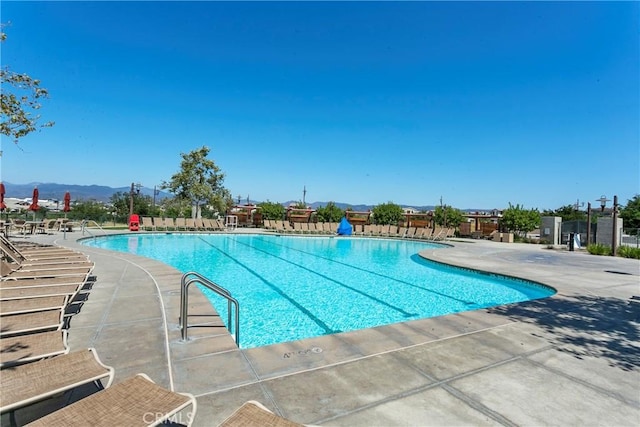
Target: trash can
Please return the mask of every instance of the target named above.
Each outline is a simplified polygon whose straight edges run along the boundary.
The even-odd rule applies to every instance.
[[[129,230],[132,231],[139,231],[139,216],[136,214],[132,214],[129,219]]]

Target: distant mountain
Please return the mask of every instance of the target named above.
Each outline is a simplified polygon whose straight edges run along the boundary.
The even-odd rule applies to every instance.
[[[104,202],[108,202],[113,194],[120,192],[129,193],[130,187],[126,187],[114,188],[105,186],[91,185],[80,185],[49,183],[39,183],[15,184],[4,182],[6,191],[5,197],[22,199],[31,197],[35,186],[38,187],[40,199],[56,200],[62,200],[64,196],[65,192],[69,191],[73,200],[94,200]],[[334,202],[337,207],[344,210],[350,208],[355,211],[367,211],[372,210],[375,205],[366,205],[362,204],[356,205],[340,202]],[[418,211],[430,211],[435,209],[434,205],[420,206],[405,205],[401,204],[402,207],[410,207]],[[319,207],[326,206],[328,202],[314,202],[307,205],[316,210]],[[144,195],[153,196],[154,189],[141,187],[140,192]],[[156,200],[172,197],[169,193],[159,191],[156,196]],[[466,212],[476,212],[489,211],[492,209],[462,209]],[[301,202],[292,200],[281,204],[286,207]],[[260,203],[260,201],[251,200],[250,202],[255,204]]]
[[[120,192],[128,193],[131,187],[112,188],[112,187],[93,185],[78,185],[68,184],[46,183],[15,184],[4,182],[6,192],[4,197],[11,198],[18,198],[22,199],[31,197],[33,193],[33,189],[37,186],[40,199],[57,200],[62,200],[64,195],[68,190],[73,200],[94,200],[104,202],[108,202],[113,194]],[[145,195],[153,196],[153,190],[145,187],[141,187],[140,192]],[[161,200],[172,196],[164,192],[159,192],[156,196],[157,200]]]
[[[361,211],[363,212],[372,210],[376,205],[370,205],[360,204],[356,205],[340,202],[333,202],[337,207],[343,210],[350,208],[354,211]],[[403,207],[410,207],[418,211],[427,211],[432,210],[436,207],[432,206],[420,206],[400,205]],[[314,209],[326,206],[328,202],[314,202],[307,205]],[[283,203],[284,206],[288,206],[292,204],[296,204],[300,201],[291,201]]]

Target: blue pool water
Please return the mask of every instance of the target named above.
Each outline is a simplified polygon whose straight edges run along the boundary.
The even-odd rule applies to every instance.
[[[425,242],[384,239],[336,237],[309,237],[243,234],[134,234],[100,238],[84,241],[86,245],[136,254],[159,260],[183,272],[196,271],[228,290],[240,303],[240,317],[241,347],[248,348],[322,335],[471,310],[550,296],[553,290],[534,283],[443,266],[423,259],[416,254],[422,250],[443,246]],[[212,293],[206,294],[226,322],[227,301]]]

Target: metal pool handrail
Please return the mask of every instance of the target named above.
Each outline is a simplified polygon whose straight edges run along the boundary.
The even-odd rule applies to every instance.
[[[228,320],[227,324],[230,333],[234,333],[236,345],[239,345],[239,304],[237,300],[231,296],[230,292],[197,272],[192,271],[184,274],[181,279],[180,308],[180,323],[182,339],[185,342],[188,338],[188,288],[193,283],[198,283],[226,299],[228,303]],[[235,316],[234,323],[232,323],[232,305],[235,305]]]

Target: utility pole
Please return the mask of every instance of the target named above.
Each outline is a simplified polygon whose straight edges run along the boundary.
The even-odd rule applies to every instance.
[[[586,235],[587,246],[592,243],[591,242],[591,204],[589,201],[587,204],[587,237]]]
[[[132,181],[130,191],[130,209],[129,216],[133,215],[133,204],[134,188],[134,184]]]
[[[616,257],[617,253],[617,220],[618,200],[618,196],[614,194],[613,202],[612,223],[613,221],[612,232],[612,256]]]

